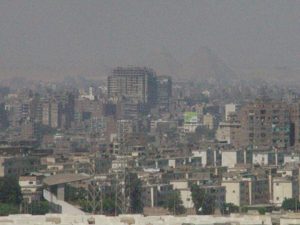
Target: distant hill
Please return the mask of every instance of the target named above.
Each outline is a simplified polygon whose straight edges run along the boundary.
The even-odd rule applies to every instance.
[[[146,55],[146,59],[142,60],[145,62],[141,62],[138,64],[147,66],[152,68],[160,75],[169,75],[175,77],[177,77],[181,67],[182,67],[181,63],[178,62],[166,48],[161,48],[163,49],[156,49],[148,54]]]
[[[153,68],[158,74],[162,75],[169,75],[179,80],[191,80],[216,82],[229,83],[238,78],[235,72],[224,63],[217,55],[212,52],[212,50],[206,47],[202,47],[196,51],[189,57],[182,62],[178,62],[166,49],[157,50],[151,53],[147,56],[145,61],[146,65]]]
[[[230,83],[238,78],[235,72],[222,61],[217,55],[212,52],[212,50],[206,47],[203,47],[194,52],[194,54],[184,61],[178,76],[193,80],[204,80],[214,82],[226,83]]]

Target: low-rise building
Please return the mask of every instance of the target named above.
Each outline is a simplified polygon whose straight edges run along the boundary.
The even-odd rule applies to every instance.
[[[38,157],[28,156],[4,156],[0,157],[0,177],[7,176],[16,176],[18,177],[25,174],[36,171],[40,168],[40,162]]]
[[[239,147],[240,145],[240,130],[241,126],[239,122],[220,122],[220,123],[216,132],[216,140],[221,143],[225,143],[235,145],[233,146]]]
[[[292,177],[287,177],[277,177],[273,178],[272,184],[273,190],[273,199],[272,203],[273,203],[278,206],[281,206],[282,202],[286,199],[290,198],[294,198],[298,199],[299,197],[299,184],[297,179]]]
[[[222,182],[222,186],[224,186],[226,190],[226,203],[232,203],[238,206],[265,204],[269,203],[269,193],[268,178],[260,178],[252,176],[247,176],[243,177],[239,176],[229,176],[223,178]]]
[[[36,201],[41,199],[42,195],[42,182],[43,176],[22,176],[20,177],[19,178],[19,183],[21,190],[23,198],[26,202],[31,203],[32,201]]]
[[[221,151],[222,159],[222,166],[229,167],[227,168],[232,168],[239,164],[243,164],[244,162],[245,152],[243,150],[233,149],[226,149]]]

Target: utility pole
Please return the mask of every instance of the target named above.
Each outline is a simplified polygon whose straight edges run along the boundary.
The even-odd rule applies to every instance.
[[[100,202],[98,198],[100,194],[98,183],[96,180],[91,180],[88,188],[89,200],[90,200],[89,202],[92,209],[92,213],[95,214],[97,213],[97,208],[98,210],[99,204]]]
[[[176,193],[174,190],[173,203],[173,214],[175,217],[175,211],[176,213],[175,209],[176,205],[175,200],[176,202]]]
[[[116,179],[115,182],[115,216],[117,216],[117,212],[118,213],[117,211],[118,209],[117,205],[118,207],[118,184]]]
[[[128,212],[128,208],[126,192],[126,173],[125,169],[120,173],[117,172],[115,176],[115,215],[116,217],[119,211],[121,214],[125,214]]]
[[[95,214],[96,214],[100,206],[100,211],[102,215],[103,212],[103,189],[101,185],[101,182],[97,181],[96,176],[96,170],[95,166],[96,162],[95,161],[96,157],[96,153],[94,154],[89,166],[89,173],[91,177],[88,187],[88,194],[90,207],[92,208],[92,213]]]

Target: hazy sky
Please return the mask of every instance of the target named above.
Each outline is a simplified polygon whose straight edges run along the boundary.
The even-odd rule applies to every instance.
[[[19,75],[39,77],[70,75],[102,75],[100,71],[106,66],[134,64],[146,61],[148,56],[160,49],[166,49],[180,62],[184,60],[200,47],[205,46],[210,48],[232,68],[252,68],[259,67],[266,68],[278,66],[298,67],[300,60],[300,1],[266,0],[239,0],[234,1],[222,0],[213,1],[191,0],[0,0],[0,77],[6,76]]]

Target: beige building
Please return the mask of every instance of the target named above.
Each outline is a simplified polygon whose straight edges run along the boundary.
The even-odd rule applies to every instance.
[[[249,189],[248,184],[247,182],[240,179],[233,179],[223,178],[222,182],[222,186],[225,187],[225,193],[226,191],[225,199],[226,203],[231,203],[237,206],[249,205]]]
[[[51,101],[50,106],[50,125],[52,128],[56,128],[60,127],[61,123],[61,104],[56,101]]]
[[[222,157],[222,161],[221,165],[225,167],[232,168],[239,164],[243,164],[244,163],[244,159],[245,155],[243,154],[245,154],[243,150],[235,149],[225,149],[227,150],[222,150],[221,153]]]
[[[204,115],[203,116],[203,125],[209,129],[211,130],[214,129],[214,118],[211,114],[207,113]]]
[[[47,101],[46,101],[42,103],[42,124],[48,126],[50,125],[50,103]]]
[[[251,205],[261,204],[265,204],[269,203],[269,192],[268,179],[266,178],[246,177],[228,176],[223,178],[222,182],[222,186],[226,188],[226,196],[225,194],[226,203],[232,203],[238,206]]]
[[[183,205],[186,209],[193,208],[194,206],[192,199],[192,193],[191,193],[189,185],[188,180],[175,180],[170,182],[170,183],[173,187],[173,189],[179,191]]]
[[[299,185],[298,180],[292,177],[287,177],[289,176],[285,177],[277,177],[273,178],[272,184],[273,190],[273,200],[272,202],[278,206],[281,206],[282,202],[287,198],[295,198],[299,199]]]
[[[239,122],[220,122],[218,128],[216,132],[216,138],[218,142],[224,143],[231,144],[237,147],[241,146],[240,145],[240,131],[241,126]]]

